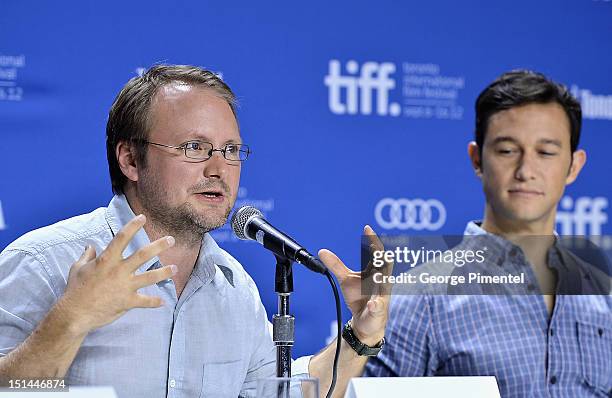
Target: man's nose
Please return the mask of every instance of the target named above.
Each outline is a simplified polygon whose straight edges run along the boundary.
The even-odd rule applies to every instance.
[[[535,170],[537,169],[537,165],[535,163],[537,160],[535,154],[523,153],[521,157],[519,158],[519,162],[516,169],[515,176],[516,180],[525,181],[533,180],[535,177]]]
[[[227,172],[227,162],[225,158],[221,149],[212,149],[211,152],[211,157],[203,162],[204,168],[204,173],[205,177],[210,178],[223,178]]]

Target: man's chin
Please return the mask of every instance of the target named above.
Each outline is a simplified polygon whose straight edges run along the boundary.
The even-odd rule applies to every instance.
[[[548,218],[549,213],[545,211],[532,209],[520,209],[518,210],[511,210],[506,213],[507,218],[511,220],[516,223],[526,225],[534,223],[540,222]]]
[[[195,221],[198,226],[205,232],[209,232],[219,228],[223,226],[227,221],[229,214],[229,209],[219,214],[212,215],[210,211],[205,215],[199,215]]]

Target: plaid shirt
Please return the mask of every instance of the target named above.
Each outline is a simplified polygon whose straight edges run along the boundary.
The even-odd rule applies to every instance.
[[[550,317],[541,295],[424,295],[396,295],[392,298],[387,333],[387,343],[379,355],[368,362],[364,376],[459,376],[496,375],[502,397],[612,397],[612,295],[557,295],[553,312]],[[489,255],[491,259],[505,266],[526,272],[528,280],[537,284],[534,274],[521,249],[500,237],[488,234],[473,221],[466,228],[466,235],[488,235],[491,239]],[[550,256],[549,262],[559,261],[558,256]],[[558,265],[548,263],[553,268]]]

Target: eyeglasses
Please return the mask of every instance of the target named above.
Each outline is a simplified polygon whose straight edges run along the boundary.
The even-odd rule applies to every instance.
[[[251,152],[248,145],[244,144],[228,143],[221,148],[215,149],[211,143],[197,140],[187,141],[179,146],[175,146],[157,143],[144,140],[137,140],[147,144],[170,148],[183,150],[186,157],[192,159],[199,161],[205,161],[212,157],[214,152],[221,152],[225,159],[231,161],[245,161]]]

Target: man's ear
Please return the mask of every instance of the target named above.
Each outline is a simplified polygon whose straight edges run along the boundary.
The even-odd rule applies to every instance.
[[[580,172],[585,164],[587,159],[587,155],[585,151],[580,149],[575,151],[572,155],[572,163],[569,170],[568,175],[566,178],[566,185],[573,183],[577,178]]]
[[[135,182],[138,181],[138,170],[136,162],[136,158],[135,149],[134,145],[131,145],[124,141],[120,141],[117,145],[115,149],[117,161],[121,170],[128,180]]]
[[[475,141],[471,141],[468,145],[468,155],[470,159],[473,168],[476,174],[479,178],[482,177],[482,163],[481,158],[480,149]]]

